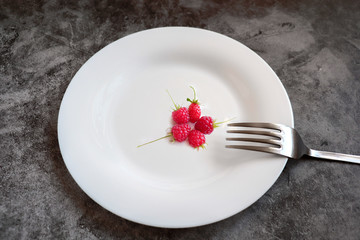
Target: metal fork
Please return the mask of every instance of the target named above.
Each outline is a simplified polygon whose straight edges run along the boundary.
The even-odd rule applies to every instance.
[[[276,154],[288,157],[289,158],[298,159],[305,155],[317,158],[330,160],[350,162],[360,164],[360,156],[338,153],[314,150],[307,147],[303,142],[300,136],[295,129],[281,124],[265,123],[246,122],[242,123],[231,123],[227,125],[230,127],[241,127],[241,129],[231,130],[227,130],[228,133],[245,134],[249,134],[259,136],[263,136],[263,138],[251,137],[230,137],[225,139],[229,141],[251,142],[265,144],[267,146],[241,145],[226,145],[227,148],[231,148],[248,150],[264,152]],[[245,129],[250,128],[252,129]]]

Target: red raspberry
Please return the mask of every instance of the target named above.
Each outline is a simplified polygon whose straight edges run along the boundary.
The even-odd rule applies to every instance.
[[[196,92],[194,88],[195,87],[190,86],[190,88],[192,88],[194,95],[193,101],[188,98],[187,97],[187,101],[191,102],[191,104],[188,109],[189,112],[190,122],[194,123],[199,120],[199,119],[201,115],[201,111],[198,100],[196,97]]]
[[[145,143],[137,146],[137,147],[141,147],[148,144],[170,137],[173,137],[174,140],[178,142],[182,142],[186,140],[191,129],[189,125],[187,124],[180,124],[172,127],[171,131],[172,132],[167,135],[151,141]]]
[[[172,112],[172,119],[173,119],[175,123],[180,124],[188,123],[189,119],[189,113],[186,107],[182,107]]]
[[[204,145],[206,141],[205,136],[204,134],[197,130],[191,130],[188,135],[188,141],[190,145],[194,148],[200,149],[199,148],[199,147],[204,148]]]
[[[186,140],[191,129],[189,125],[187,124],[181,124],[173,126],[171,131],[172,133],[172,135],[175,141],[180,142],[182,142]]]
[[[201,115],[201,111],[200,107],[197,103],[193,103],[189,106],[188,110],[189,114],[189,118],[190,122],[194,123],[198,121]]]
[[[208,116],[203,116],[197,121],[195,125],[195,129],[198,130],[204,134],[208,134],[212,133],[213,129],[217,126],[214,126],[214,122],[212,118]]]
[[[175,123],[180,124],[188,123],[189,119],[189,115],[188,111],[186,107],[181,107],[180,105],[176,104],[168,91],[167,92],[173,103],[175,108],[172,113],[172,118]]]

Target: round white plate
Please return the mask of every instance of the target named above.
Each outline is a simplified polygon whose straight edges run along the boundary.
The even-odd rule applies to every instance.
[[[165,139],[137,149],[137,145],[166,135],[171,125],[171,100],[165,90],[169,90],[176,103],[187,106],[186,98],[192,98],[193,94],[189,86],[195,87],[204,115],[212,116],[218,121],[234,118],[233,122],[242,121],[262,121],[293,125],[293,116],[290,102],[283,86],[274,72],[258,55],[237,41],[217,33],[200,29],[180,27],[169,27],[147,30],[133,34],[116,41],[98,52],[85,63],[73,78],[63,98],[58,118],[58,133],[61,152],[66,165],[76,182],[93,200],[108,210],[126,219],[147,225],[172,228],[190,227],[213,223],[238,213],[259,199],[274,183],[286,165],[286,158],[263,153],[230,149],[225,148],[226,126],[218,127],[207,139],[207,150],[196,151],[186,143],[171,143]]]

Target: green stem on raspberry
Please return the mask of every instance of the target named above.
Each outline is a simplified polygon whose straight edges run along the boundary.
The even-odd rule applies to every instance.
[[[164,139],[172,136],[172,134],[169,134],[165,136],[151,141],[137,146],[137,147],[141,147],[148,144],[158,141],[162,139]]]
[[[201,149],[205,149],[206,151],[206,147],[207,143],[205,143],[199,146],[200,147],[195,148],[198,152],[201,147]]]
[[[189,87],[193,90],[194,96],[194,100],[196,100],[196,92],[193,86],[191,86]]]
[[[187,97],[187,101],[191,102],[192,103],[199,104],[198,101],[197,97],[196,96],[196,92],[194,87],[192,86],[188,86],[193,90],[194,96],[193,100],[192,100],[188,98]]]
[[[234,116],[233,118],[220,122],[215,122],[214,120],[213,127],[215,128],[219,127],[221,124],[226,123],[236,118]]]
[[[181,108],[181,106],[176,104],[173,99],[168,90],[166,90],[173,103],[175,107],[176,108],[173,110],[177,110]]]

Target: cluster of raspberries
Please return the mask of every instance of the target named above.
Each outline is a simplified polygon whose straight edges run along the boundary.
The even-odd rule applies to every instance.
[[[175,107],[172,113],[172,119],[174,123],[171,129],[171,133],[166,136],[150,142],[151,143],[158,140],[169,137],[172,137],[174,141],[179,142],[183,142],[187,140],[190,146],[197,149],[201,148],[205,148],[206,140],[205,135],[211,134],[213,132],[214,128],[218,126],[211,117],[207,116],[201,116],[201,109],[198,100],[197,101],[195,89],[192,87],[194,93],[194,97],[192,100],[188,98],[186,99],[191,103],[188,108],[177,105],[174,101],[169,93],[168,93]],[[193,130],[191,126],[194,126]],[[149,143],[145,143],[142,146]]]
[[[196,98],[195,90],[193,88],[194,92],[194,100],[186,99],[191,103],[188,108],[179,106],[174,103],[175,109],[172,113],[172,118],[175,123],[171,130],[171,134],[175,141],[180,142],[187,140],[190,145],[194,148],[204,148],[206,141],[205,134],[209,134],[213,132],[213,130],[216,125],[213,119],[209,116],[201,116],[201,109],[198,101]],[[194,123],[194,129],[191,129],[189,122]]]

